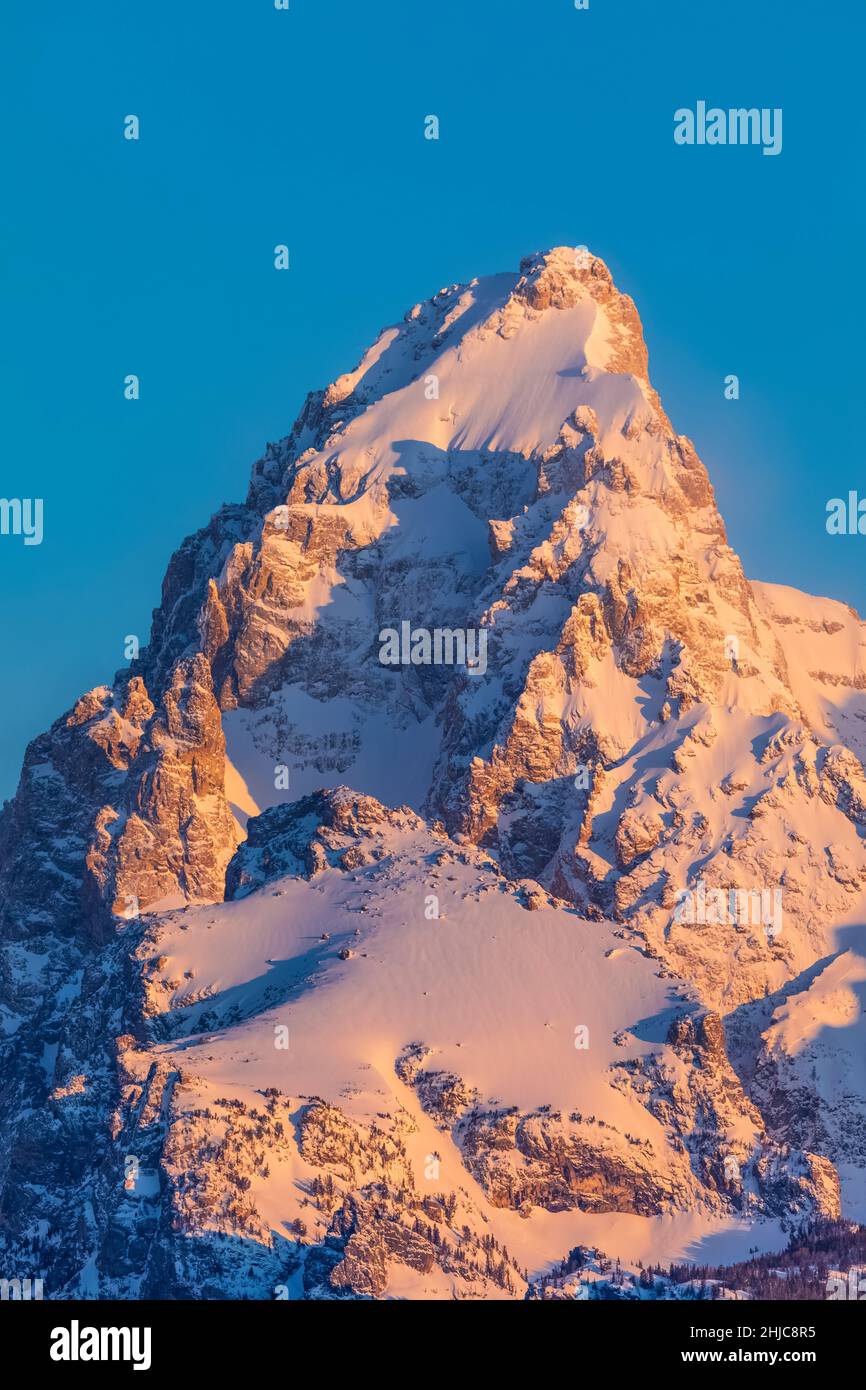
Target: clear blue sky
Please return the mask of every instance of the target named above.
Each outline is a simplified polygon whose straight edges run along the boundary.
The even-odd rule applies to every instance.
[[[866,485],[863,463],[864,203],[863,3],[801,0],[594,0],[580,13],[570,0],[438,0],[294,0],[284,13],[267,0],[9,1],[0,61],[2,135],[2,497],[44,497],[45,539],[39,548],[0,536],[0,798],[13,792],[25,745],[85,690],[113,676],[128,632],[145,637],[170,551],[225,500],[240,499],[263,443],[287,433],[306,392],[352,366],[380,327],[444,284],[516,266],[521,254],[553,244],[588,244],[638,302],[649,346],[652,377],[677,428],[695,438],[747,572],[866,606],[866,539],[826,536],[826,499]],[[673,110],[696,103],[783,108],[783,153],[774,159],[753,148],[680,148],[673,143]],[[141,401],[124,402],[121,382],[130,371],[141,375]],[[423,140],[423,117],[435,112],[442,123],[439,143]],[[273,271],[273,246],[290,245],[292,270]],[[140,142],[122,139],[124,115],[141,117]],[[723,399],[725,374],[740,375],[741,400]]]

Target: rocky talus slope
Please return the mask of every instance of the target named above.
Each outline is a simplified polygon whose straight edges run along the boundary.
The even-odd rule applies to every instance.
[[[651,384],[639,314],[598,258],[559,248],[526,258],[518,271],[444,289],[379,336],[356,369],[308,398],[292,432],[255,463],[246,503],[226,506],[171,558],[147,649],[108,686],[91,691],[28,748],[17,795],[0,813],[0,1255],[12,1271],[44,1273],[49,1296],[523,1298],[540,1272],[583,1243],[624,1259],[678,1259],[713,1232],[771,1241],[795,1218],[866,1214],[866,1085],[860,1003],[866,819],[864,624],[844,605],[746,579],[693,444],[675,433]],[[385,632],[471,634],[476,660],[382,659]]]

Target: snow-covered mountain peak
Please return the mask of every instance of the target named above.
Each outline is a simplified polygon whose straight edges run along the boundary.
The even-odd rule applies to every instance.
[[[844,606],[746,579],[694,445],[674,430],[652,388],[638,309],[585,247],[559,247],[524,258],[518,269],[442,289],[384,330],[354,369],[308,397],[293,430],[256,463],[246,504],[226,506],[172,556],[147,650],[30,745],[18,794],[0,819],[0,1005],[15,1048],[11,1127],[22,1155],[52,1153],[53,1136],[28,1132],[42,1095],[61,1126],[70,1111],[80,1132],[119,1135],[161,1164],[169,1208],[145,1212],[148,1288],[189,1257],[182,1239],[152,1230],[229,1230],[279,1263],[272,1224],[291,1210],[305,1287],[382,1292],[393,1260],[436,1262],[440,1294],[454,1273],[390,1204],[396,1192],[418,1203],[417,1174],[447,1132],[448,1190],[430,1201],[453,1222],[457,1190],[467,1192],[464,1257],[475,1260],[490,1210],[505,1211],[509,1247],[536,1205],[546,1209],[541,1245],[521,1239],[527,1262],[561,1256],[589,1213],[647,1221],[671,1212],[720,1220],[822,1210],[855,1209],[866,1168],[866,1082],[858,1075],[838,1115],[822,1076],[853,1013],[866,885],[866,631]],[[259,1110],[256,1093],[269,1099],[259,1133],[294,1196],[262,1177],[249,1201],[225,1200],[231,1162],[194,1191],[189,1154],[249,1142],[236,1107]],[[96,1191],[112,1165],[95,1145],[85,1201],[112,1213],[93,1237],[106,1287],[122,1287],[138,1257],[116,1234],[132,1213]],[[20,1182],[51,1187],[68,1280],[91,1256],[66,1224],[78,1201],[63,1172],[44,1173],[37,1163]],[[269,1009],[292,1006],[302,1034],[285,1087]],[[369,1174],[355,1156],[373,1148],[393,1225],[386,1255]],[[594,1050],[575,1081],[573,1037],[588,1017]],[[483,1275],[507,1295],[522,1287],[512,1264]],[[16,1192],[21,1241],[30,1241],[26,1200]],[[504,999],[511,1031],[490,1031]],[[325,1232],[340,1246],[337,1265],[324,1252]],[[848,1059],[861,1044],[855,1031],[838,1054]],[[194,1258],[179,1283],[203,1278]]]
[[[285,501],[301,462],[305,467],[322,453],[341,478],[340,502],[384,482],[402,464],[395,456],[396,444],[426,443],[439,449],[513,451],[527,457],[556,444],[565,421],[584,406],[594,411],[603,434],[656,417],[668,425],[648,379],[647,355],[638,314],[631,299],[617,290],[604,263],[583,248],[560,247],[524,258],[518,271],[488,276],[446,288],[410,309],[401,321],[383,330],[355,368],[309,398],[292,434],[271,449],[255,468],[250,501],[269,510]]]

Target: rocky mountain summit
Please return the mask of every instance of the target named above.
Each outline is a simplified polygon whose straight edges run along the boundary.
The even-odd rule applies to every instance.
[[[866,1078],[860,1004],[866,813],[866,633],[845,605],[745,578],[693,444],[675,433],[651,384],[639,313],[597,257],[559,247],[525,259],[517,271],[446,288],[382,332],[355,370],[308,398],[292,432],[256,462],[245,504],[225,506],[171,558],[147,649],[108,686],[91,691],[28,748],[17,796],[0,813],[0,1255],[18,1275],[43,1273],[49,1296],[522,1298],[579,1244],[623,1260],[681,1260],[712,1239],[781,1245],[792,1220],[866,1215]]]

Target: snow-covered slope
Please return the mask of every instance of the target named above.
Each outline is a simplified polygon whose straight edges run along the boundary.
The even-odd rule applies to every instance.
[[[171,559],[148,650],[110,686],[92,691],[29,748],[18,794],[0,818],[1,1001],[7,1041],[0,1168],[8,1249],[38,1248],[57,1291],[123,1295],[167,1285],[175,1293],[317,1296],[516,1296],[581,1241],[626,1258],[735,1257],[737,1232],[752,1245],[784,1241],[780,1222],[818,1211],[864,1209],[866,1080],[857,1059],[866,815],[863,625],[844,605],[745,579],[693,444],[675,433],[651,385],[638,312],[597,258],[562,247],[527,258],[518,271],[444,289],[383,332],[355,370],[309,398],[292,432],[256,463],[246,503],[224,508]],[[383,662],[385,633],[446,630],[474,643],[475,660]]]
[[[818,598],[801,593],[789,587],[752,581],[752,587],[759,607],[773,627],[784,653],[792,689],[813,727],[824,730],[829,740],[837,739],[862,759],[866,751],[866,625],[852,608],[835,600]]]

